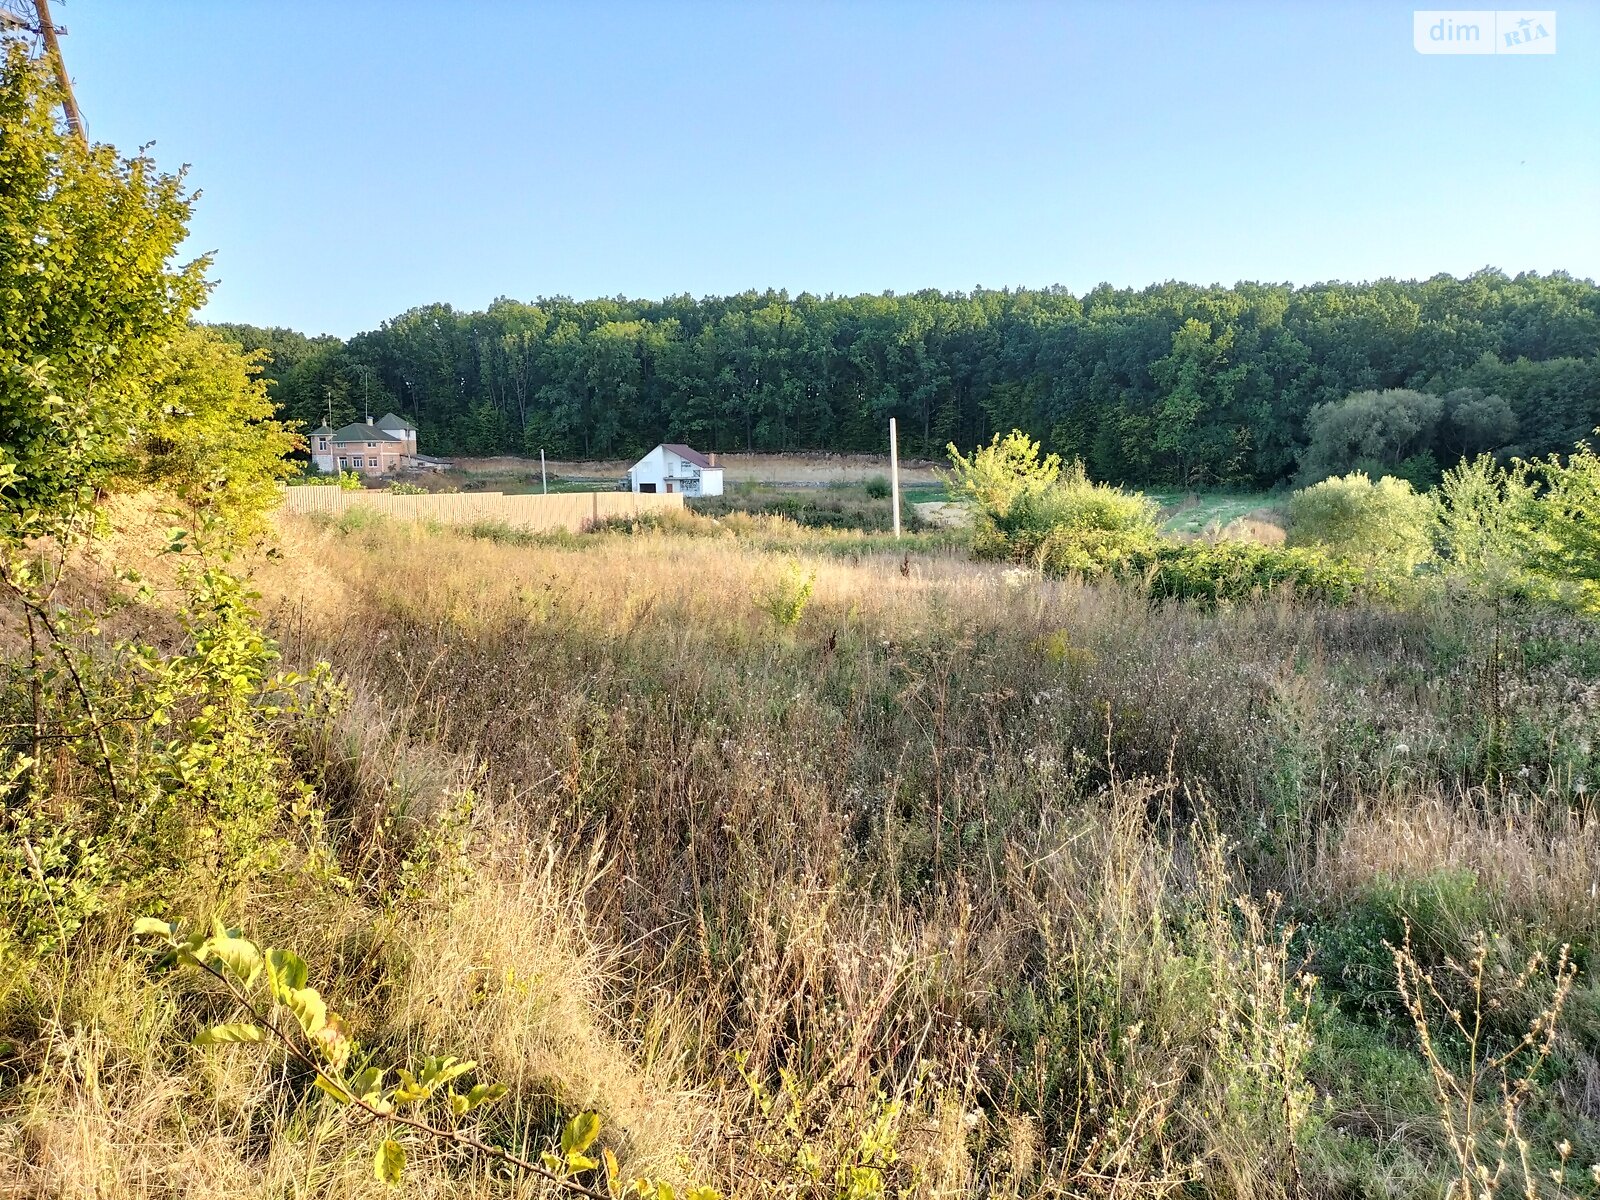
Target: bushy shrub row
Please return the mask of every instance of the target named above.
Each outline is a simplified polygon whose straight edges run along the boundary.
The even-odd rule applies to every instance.
[[[1154,501],[1088,480],[1080,463],[1063,466],[1056,455],[1041,458],[1038,444],[1015,430],[964,457],[951,446],[954,488],[972,503],[975,514],[973,549],[978,556],[1024,562],[1053,575],[1146,580],[1153,594],[1220,602],[1285,587],[1320,601],[1342,603],[1364,594],[1396,595],[1412,581],[1443,580],[1502,598],[1555,601],[1600,612],[1600,456],[1585,442],[1564,460],[1516,461],[1507,470],[1485,455],[1447,472],[1437,489],[1418,494],[1406,480],[1385,476],[1375,481],[1360,471],[1323,480],[1289,498],[1289,547],[1171,542],[1159,535]]]
[[[1144,582],[1153,596],[1215,603],[1236,601],[1285,587],[1319,601],[1344,604],[1359,594],[1368,581],[1362,566],[1337,560],[1315,549],[1270,547],[1249,543],[1184,543],[1163,539],[1158,532],[1158,506],[1148,497],[1089,480],[1080,462],[1063,466],[1057,456],[1040,457],[1038,445],[1016,430],[965,457],[952,451],[955,488],[975,503],[974,550],[979,556],[1023,562],[1051,575]]]
[[[1074,575],[1091,580],[1109,578],[1146,584],[1152,597],[1193,600],[1211,604],[1244,600],[1281,589],[1291,589],[1301,597],[1340,605],[1377,589],[1377,583],[1361,566],[1309,549],[1272,547],[1242,542],[1176,542],[1154,537],[1130,537],[1096,531],[1058,532],[1045,538],[1026,560],[1048,575]]]
[[[1328,479],[1294,494],[1289,503],[1290,544],[1316,548],[1391,579],[1408,575],[1419,568],[1490,595],[1558,601],[1600,612],[1600,459],[1588,443],[1580,443],[1566,459],[1514,460],[1507,469],[1485,454],[1447,471],[1437,487],[1419,495],[1408,482],[1387,476],[1375,481],[1360,472]]]

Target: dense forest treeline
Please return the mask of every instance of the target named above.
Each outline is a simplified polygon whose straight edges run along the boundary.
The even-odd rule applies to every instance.
[[[969,446],[996,432],[1020,427],[1064,455],[1081,456],[1095,477],[1141,483],[1269,485],[1297,474],[1311,438],[1314,409],[1362,392],[1402,389],[1455,398],[1406,435],[1407,451],[1449,460],[1483,450],[1525,455],[1565,450],[1600,423],[1600,287],[1563,273],[1507,275],[1487,268],[1468,277],[1355,284],[1196,286],[1171,282],[1135,291],[1103,285],[1079,298],[1064,288],[820,297],[771,291],[710,298],[496,301],[484,312],[459,312],[442,303],[413,309],[347,341],[242,325],[216,327],[246,347],[268,351],[272,394],[287,416],[319,425],[332,398],[334,424],[392,408],[416,421],[424,450],[444,454],[538,453],[572,457],[625,457],[665,439],[721,451],[885,450],[887,417],[898,416],[905,452],[938,456],[949,441]]]

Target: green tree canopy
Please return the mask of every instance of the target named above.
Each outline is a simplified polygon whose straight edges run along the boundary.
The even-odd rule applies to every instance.
[[[47,73],[13,45],[0,66],[0,405],[0,515],[10,536],[58,530],[91,511],[96,496],[121,483],[157,484],[179,493],[194,504],[226,506],[236,518],[267,499],[262,486],[280,472],[293,436],[276,421],[249,364],[232,344],[188,324],[206,292],[204,258],[173,267],[192,207],[179,175],[159,172],[148,156],[122,158],[109,145],[85,148],[56,125],[57,88]]]
[[[722,451],[885,451],[887,418],[898,418],[903,451],[935,458],[949,441],[969,447],[1017,427],[1065,459],[1081,458],[1096,478],[1136,483],[1270,485],[1295,475],[1319,425],[1361,417],[1363,435],[1316,467],[1324,474],[1366,468],[1425,477],[1467,453],[1537,456],[1566,450],[1600,420],[1600,289],[1587,280],[1485,270],[1468,277],[1356,284],[1099,287],[1080,297],[1058,288],[818,297],[769,290],[699,298],[496,301],[479,313],[424,305],[345,341],[291,337],[282,330],[224,329],[246,348],[268,350],[272,394],[289,416],[318,425],[332,396],[336,423],[391,408],[417,423],[423,448],[440,454],[547,450],[557,456],[630,456],[666,439]],[[1482,398],[1460,397],[1429,423],[1398,392],[1441,399],[1469,387]],[[1384,397],[1359,414],[1346,398],[1371,392]],[[1362,455],[1361,441],[1375,431],[1375,454]]]

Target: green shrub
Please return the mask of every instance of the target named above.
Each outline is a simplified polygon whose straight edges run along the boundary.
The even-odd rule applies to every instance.
[[[1431,554],[1433,506],[1429,497],[1415,493],[1410,483],[1386,475],[1375,483],[1359,470],[1343,477],[1330,478],[1293,494],[1289,502],[1289,542],[1291,546],[1317,546],[1354,562],[1408,572]]]
[[[892,490],[889,480],[881,475],[868,479],[865,486],[865,493],[869,498],[881,500],[891,497]]]
[[[1364,572],[1350,564],[1338,562],[1312,549],[1267,547],[1253,543],[1229,542],[1221,543],[1165,543],[1156,550],[1148,574],[1152,596],[1220,603],[1241,601],[1286,587],[1302,598],[1335,604],[1349,603],[1362,593],[1366,581]]]
[[[1306,431],[1310,442],[1300,456],[1300,482],[1311,483],[1345,472],[1415,473],[1431,483],[1428,471],[1438,471],[1429,451],[1446,405],[1440,397],[1408,389],[1354,392],[1338,401],[1316,405],[1307,416]]]
[[[177,614],[183,641],[171,651],[134,638],[109,644],[98,635],[99,614],[62,608],[38,573],[12,557],[0,573],[14,601],[31,617],[38,660],[32,673],[12,671],[0,705],[34,731],[31,746],[9,757],[0,790],[0,898],[5,916],[0,928],[37,952],[58,948],[104,906],[111,888],[170,887],[172,875],[189,866],[225,883],[276,864],[284,847],[276,829],[286,808],[304,806],[307,788],[293,773],[275,722],[329,704],[333,696],[322,668],[312,678],[277,671],[278,646],[261,632],[250,594],[237,577],[213,566],[179,572],[187,596]],[[73,794],[65,794],[61,780],[73,780]]]
[[[1034,561],[1058,571],[1096,572],[1156,543],[1159,507],[1150,497],[1091,481],[1079,460],[1064,467],[1056,454],[1040,458],[1040,445],[1018,430],[966,456],[949,447],[953,468],[952,493],[970,500],[976,509],[975,550],[981,556]]]
[[[361,490],[363,485],[360,473],[355,471],[342,471],[327,475],[313,468],[308,472],[292,477],[285,481],[288,486],[318,486],[337,487],[342,490],[349,491]]]
[[[1463,459],[1457,467],[1445,473],[1435,492],[1435,534],[1439,553],[1446,571],[1471,583],[1486,585],[1497,593],[1517,590],[1529,580],[1525,569],[1528,509],[1535,490],[1522,467],[1508,473],[1486,454],[1470,461]]]
[[[1592,612],[1600,612],[1600,457],[1588,442],[1580,442],[1564,464],[1555,456],[1516,466],[1537,476],[1545,487],[1526,509],[1532,534],[1530,560],[1533,569],[1552,579],[1573,585],[1578,605]]]
[[[791,629],[799,623],[814,589],[817,572],[805,570],[797,560],[789,560],[779,573],[763,582],[758,588],[755,598],[756,606],[771,616],[780,629]]]

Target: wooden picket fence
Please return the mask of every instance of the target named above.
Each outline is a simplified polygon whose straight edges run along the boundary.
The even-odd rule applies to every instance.
[[[612,492],[513,495],[496,492],[450,493],[419,495],[400,495],[377,491],[345,491],[336,487],[301,486],[284,488],[284,511],[296,514],[341,514],[358,505],[401,520],[431,520],[446,524],[469,524],[495,522],[539,532],[563,529],[576,532],[607,518],[683,509],[682,495]]]

